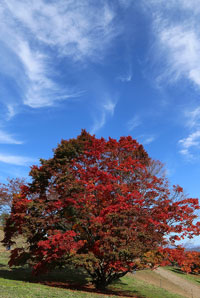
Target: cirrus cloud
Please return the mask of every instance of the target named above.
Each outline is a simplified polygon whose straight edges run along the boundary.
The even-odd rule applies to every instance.
[[[142,0],[143,6],[145,8],[147,13],[151,12],[152,20],[152,32],[154,36],[154,44],[153,49],[157,54],[154,58],[158,70],[157,74],[158,76],[158,80],[164,83],[175,83],[180,79],[184,78],[199,88],[200,86],[200,69],[199,65],[200,51],[200,34],[199,30],[200,22],[200,9],[198,9],[200,2],[199,0],[193,0],[189,1],[185,0],[170,0],[164,3],[160,0],[149,0],[151,1]]]
[[[16,1],[18,0],[3,0],[0,5],[0,22],[1,28],[0,37],[0,41],[4,46],[15,64],[15,73],[11,75],[16,79],[19,87],[23,104],[33,108],[52,106],[58,101],[80,96],[82,90],[76,90],[67,80],[64,88],[55,77],[59,74],[54,63],[57,58],[63,59],[67,59],[68,63],[88,63],[88,61],[97,61],[101,60],[112,41],[118,34],[116,27],[114,10],[108,5],[107,1],[99,1],[98,5],[89,0],[77,1],[79,0],[73,0],[50,2],[43,0],[32,1],[28,0]]]
[[[0,153],[0,162],[13,165],[20,166],[26,166],[31,163],[36,162],[36,160],[32,158],[22,156],[12,155],[4,154]]]
[[[9,134],[4,131],[0,130],[0,144],[23,144],[23,142],[21,141],[16,140],[13,136]]]

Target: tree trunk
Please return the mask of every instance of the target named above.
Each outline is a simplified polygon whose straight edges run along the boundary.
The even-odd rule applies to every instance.
[[[95,288],[99,290],[104,291],[106,288],[108,284],[104,278],[100,279],[93,284],[95,284]]]

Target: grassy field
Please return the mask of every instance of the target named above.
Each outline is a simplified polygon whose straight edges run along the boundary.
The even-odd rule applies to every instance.
[[[36,278],[32,276],[30,270],[26,267],[17,267],[10,269],[7,264],[9,256],[9,252],[5,251],[1,246],[0,248],[0,298],[30,298],[34,297],[43,298],[50,298],[57,297],[61,298],[66,297],[88,298],[95,297],[99,298],[108,297],[112,298],[121,296],[122,297],[158,298],[179,298],[184,297],[167,291],[158,286],[151,285],[144,281],[136,279],[134,275],[130,274],[127,275],[109,287],[107,293],[97,293],[93,287],[89,282],[88,276],[83,272],[75,270],[72,268],[68,268],[64,271],[56,271]],[[2,231],[0,235],[0,241],[2,238]]]

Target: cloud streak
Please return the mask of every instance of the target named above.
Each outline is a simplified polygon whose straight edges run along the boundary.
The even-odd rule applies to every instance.
[[[143,144],[147,145],[150,144],[155,141],[156,137],[152,135],[148,136],[146,136],[143,141]]]
[[[132,79],[132,74],[130,74],[132,73],[128,74],[124,76],[119,76],[118,79],[122,82],[130,82]]]
[[[125,9],[129,8],[134,2],[134,0],[119,0],[119,2],[120,6],[124,8]]]
[[[135,116],[127,122],[127,127],[129,131],[131,131],[135,129],[136,127],[140,126],[142,122],[141,121],[139,117],[140,116],[135,115],[137,116]]]
[[[0,131],[0,144],[23,144],[23,142],[21,141],[16,140],[13,136],[1,130]]]
[[[48,2],[41,0],[34,1],[24,0],[20,1],[14,0],[5,0],[0,5],[0,23],[1,27],[0,40],[8,50],[15,64],[15,74],[12,76],[17,78],[18,85],[20,85],[21,97],[24,104],[32,108],[38,108],[52,106],[57,102],[69,98],[80,96],[80,90],[74,90],[74,86],[70,86],[70,81],[64,84],[69,86],[64,88],[56,78],[57,70],[54,69],[56,58],[67,59],[76,63],[88,63],[88,61],[96,61],[101,60],[112,41],[118,33],[114,22],[115,16],[114,10],[108,6],[107,2],[102,0],[97,6],[88,0],[79,1],[75,0]]]
[[[6,120],[9,120],[15,116],[17,112],[16,106],[12,104],[9,104],[8,102],[7,107],[7,111]]]
[[[187,118],[186,126],[190,128],[195,128],[199,126],[200,126],[200,106],[197,106],[196,108],[191,111],[186,111],[185,114],[186,120]]]
[[[112,24],[114,16],[114,12],[106,3],[106,1],[100,1],[98,5],[86,0],[80,1],[76,0],[70,1],[72,0],[65,1],[59,0],[53,3],[40,0],[33,2],[23,0],[19,2],[15,0],[7,0],[7,7],[11,13],[20,23],[24,27],[28,28],[35,38],[48,45],[56,47],[60,54],[66,56],[70,56],[76,60],[82,59],[86,57],[96,56],[95,50],[104,48],[110,39],[116,34],[113,29]]]
[[[92,127],[90,131],[92,133],[90,134],[95,134],[97,132],[102,128],[103,128],[106,123],[106,121],[108,118],[113,116],[114,114],[115,109],[117,102],[112,100],[109,98],[107,98],[106,102],[102,103],[98,110],[99,110],[98,115],[99,116],[94,117],[94,122]]]
[[[156,64],[156,82],[166,86],[169,84],[175,84],[184,79],[184,86],[192,86],[195,91],[199,92],[200,86],[200,68],[199,64],[200,56],[200,33],[199,29],[200,23],[200,2],[196,0],[186,1],[188,0],[171,0],[164,2],[161,0],[149,0],[148,2],[144,0],[142,3],[147,13],[152,12],[152,30],[154,37],[154,44],[153,49],[154,53],[154,67]],[[191,111],[185,112],[185,126],[188,131],[188,135],[179,140],[178,144],[181,148],[179,152],[186,157],[190,159],[195,157],[196,153],[196,149],[200,149],[200,109],[199,106]]]
[[[167,57],[167,73],[169,77],[172,76],[175,81],[181,78],[185,78],[192,82],[200,88],[200,70],[199,63],[200,54],[199,56],[200,50],[200,38],[196,32],[184,26],[177,25],[179,26],[172,26],[168,28],[164,28],[160,33],[160,44],[164,52],[168,52]]]
[[[184,139],[179,140],[179,144],[181,147],[180,153],[188,158],[194,158],[194,155],[195,149],[199,149],[200,147],[200,108],[198,105],[197,107],[190,111],[186,111],[185,114],[186,122],[186,126],[189,130],[190,131],[187,137],[183,138]]]
[[[194,157],[192,153],[191,154],[191,149],[194,148],[200,148],[200,129],[199,129],[194,132],[190,134],[189,135],[189,136],[183,139],[179,140],[179,144],[183,147],[182,148],[179,152],[187,157],[192,158]]]
[[[170,0],[165,3],[159,0],[142,1],[147,12],[152,11],[152,25],[155,42],[153,49],[157,54],[154,58],[155,63],[157,63],[160,74],[157,73],[159,81],[170,83],[174,83],[183,78],[188,80],[188,82],[192,82],[195,86],[200,87],[200,69],[199,65],[200,51],[200,34],[199,30],[200,22],[200,9],[196,8],[198,7],[197,1],[180,1]]]
[[[13,165],[20,166],[27,166],[29,164],[33,164],[31,163],[37,162],[33,159],[28,157],[12,155],[2,154],[0,152],[0,162]]]

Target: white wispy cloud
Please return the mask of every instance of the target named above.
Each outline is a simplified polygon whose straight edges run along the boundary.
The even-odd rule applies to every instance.
[[[18,56],[22,64],[29,83],[25,96],[24,100],[24,104],[25,104],[31,107],[39,107],[48,106],[52,105],[51,94],[56,88],[55,84],[47,77],[46,72],[47,71],[45,61],[45,56],[41,52],[32,50],[29,45],[26,41],[20,40],[18,46]]]
[[[193,157],[193,155],[190,150],[195,147],[199,149],[200,147],[200,129],[199,129],[194,132],[193,132],[187,137],[180,140],[179,141],[180,146],[181,144],[182,150],[181,148],[180,153],[186,156],[187,157]]]
[[[134,117],[130,119],[127,123],[127,127],[129,131],[131,131],[137,127],[141,125],[141,123],[142,123],[140,118],[138,117],[140,116],[135,115]]]
[[[90,131],[93,135],[95,133],[102,128],[106,124],[106,120],[114,115],[115,108],[117,103],[117,101],[114,101],[109,98],[107,98],[107,100],[103,103],[101,105],[98,110],[98,114],[94,115],[93,114],[94,120],[94,122],[92,127]]]
[[[0,152],[0,162],[13,165],[20,166],[26,166],[31,164],[35,162],[35,159],[33,159],[28,157],[12,155],[1,154]]]
[[[155,136],[157,135],[149,134],[140,134],[142,135],[138,135],[136,138],[141,144],[146,145],[150,144],[155,141],[157,137]]]
[[[112,25],[112,22],[114,18],[114,11],[108,6],[107,1],[101,1],[99,5],[88,0],[82,0],[81,2],[78,0],[72,0],[65,1],[59,0],[55,2],[47,2],[43,0],[39,0],[31,2],[27,0],[18,1],[16,0],[6,0],[7,7],[13,16],[20,21],[20,24],[28,28],[35,38],[46,44],[56,47],[60,54],[70,56],[76,60],[95,55],[96,58],[96,50],[103,49],[116,33]]]
[[[169,8],[170,7],[174,6],[174,8],[178,6],[182,10],[190,11],[194,14],[196,14],[200,12],[200,6],[199,8],[200,2],[199,0],[170,0],[165,4],[167,4]]]
[[[132,80],[132,75],[133,77],[132,72],[132,66],[130,62],[127,64],[129,64],[128,67],[128,71],[123,75],[118,76],[117,79],[121,81],[122,82],[131,82]]]
[[[186,157],[191,159],[195,157],[196,153],[196,149],[200,149],[200,108],[198,105],[197,107],[191,110],[189,110],[185,111],[184,115],[186,120],[185,121],[185,126],[189,129],[189,133],[188,136],[179,140],[179,146],[181,146],[181,148],[180,153]]]
[[[155,142],[156,137],[153,135],[149,135],[151,136],[145,136],[142,143],[145,145],[151,144],[154,140]]]
[[[183,77],[191,81],[200,88],[200,69],[199,65],[200,51],[200,36],[194,31],[188,28],[183,25],[179,25],[177,26],[173,26],[164,28],[160,32],[160,43],[165,53],[168,60],[166,72],[169,75],[170,81],[179,79]]]
[[[104,126],[106,122],[106,115],[105,110],[103,113],[102,111],[100,115],[97,119],[97,116],[94,120],[93,126],[92,127],[90,131],[91,134],[94,134]]]
[[[189,110],[185,111],[184,115],[186,118],[186,126],[190,128],[195,128],[200,127],[200,106],[197,106],[197,107],[190,111]]]
[[[118,79],[122,82],[130,82],[132,79],[132,74],[128,74],[124,76],[119,76]]]
[[[200,0],[194,0],[189,1],[185,0],[171,0],[163,2],[162,0],[149,0],[148,2],[144,0],[143,3],[147,13],[152,12],[152,27],[155,39],[155,42],[153,47],[154,53],[154,66],[157,65],[156,69],[157,82],[162,82],[162,84],[174,84],[183,79],[190,84],[192,83],[195,91],[199,92],[200,84],[200,67],[199,63],[200,57],[200,33],[199,29],[200,23]],[[198,105],[195,109],[185,112],[185,125],[189,134],[177,142],[181,149],[179,152],[187,158],[192,160],[196,155],[196,150],[200,148],[200,108]]]
[[[42,0],[33,1],[25,0],[7,0],[0,3],[0,24],[1,28],[0,37],[0,42],[8,49],[9,55],[13,54],[16,58],[11,62],[15,62],[15,75],[11,74],[17,81],[22,94],[23,103],[33,108],[36,108],[54,105],[56,101],[64,100],[70,97],[80,96],[79,90],[74,91],[73,86],[63,88],[55,78],[56,74],[53,64],[54,64],[55,57],[68,58],[75,62],[86,63],[90,60],[101,60],[114,37],[119,33],[114,23],[115,15],[114,10],[108,5],[107,1],[101,1],[101,3],[97,4],[87,0],[80,1],[76,0],[71,0],[65,1],[59,0],[55,2]]]
[[[15,105],[8,103],[6,107],[7,107],[7,111],[6,120],[9,120],[15,116],[17,112],[17,108],[16,105]]]
[[[103,110],[108,113],[110,113],[111,116],[113,116],[116,105],[116,102],[114,102],[109,99],[108,101],[107,99],[107,102],[103,104]]]
[[[154,62],[157,66],[157,80],[163,84],[173,84],[184,78],[185,86],[188,82],[198,94],[200,86],[200,33],[199,29],[200,23],[200,0],[171,0],[163,2],[162,0],[149,0],[148,3],[144,0],[142,4],[150,9],[145,11],[152,11],[152,26],[155,39],[155,43],[153,49],[156,54],[154,54]],[[185,118],[184,125],[186,128],[186,136],[179,140],[178,144],[180,148],[180,153],[190,160],[197,157],[200,146],[200,107],[199,106],[189,111],[185,111]]]
[[[133,4],[135,0],[119,0],[119,4],[124,8],[128,8],[129,7]]]
[[[186,11],[184,10],[194,13],[198,13],[200,10],[200,6],[199,8],[200,1],[198,0],[189,0],[191,1],[185,0],[170,0],[163,2],[163,0],[143,0],[143,5],[147,7],[151,7],[153,10],[154,11],[162,9],[170,9],[168,10],[175,9],[181,11]],[[179,19],[180,21],[180,18]]]
[[[199,30],[200,22],[200,9],[198,9],[200,1],[170,0],[165,2],[158,0],[151,0],[147,2],[144,0],[142,4],[148,8],[147,13],[152,12],[153,33],[155,37],[154,52],[154,59],[158,66],[160,74],[157,71],[158,79],[166,83],[174,83],[178,80],[183,78],[188,80],[188,82],[192,82],[195,86],[200,87],[200,69],[199,65],[200,51],[200,34]]]
[[[67,88],[63,88],[50,78],[53,71],[49,65],[50,61],[50,57],[47,56],[40,47],[31,45],[31,40],[29,39],[29,35],[26,36],[23,31],[19,29],[11,17],[6,22],[5,18],[6,14],[4,9],[3,14],[0,13],[0,17],[3,16],[0,24],[3,23],[3,29],[0,33],[0,40],[8,50],[9,55],[4,57],[8,62],[8,70],[11,70],[6,74],[15,80],[21,94],[21,98],[17,98],[15,102],[13,102],[7,106],[8,110],[7,120],[13,117],[18,111],[13,109],[13,107],[20,104],[20,99],[26,105],[33,108],[38,108],[47,106],[51,106],[58,100],[63,100],[69,97],[74,97],[76,93],[70,92]],[[15,66],[10,66],[10,59]],[[1,70],[4,72],[5,67]],[[14,28],[13,22],[16,26]]]
[[[23,144],[23,142],[21,141],[15,140],[17,139],[13,138],[15,137],[9,134],[4,131],[0,130],[0,144]]]

